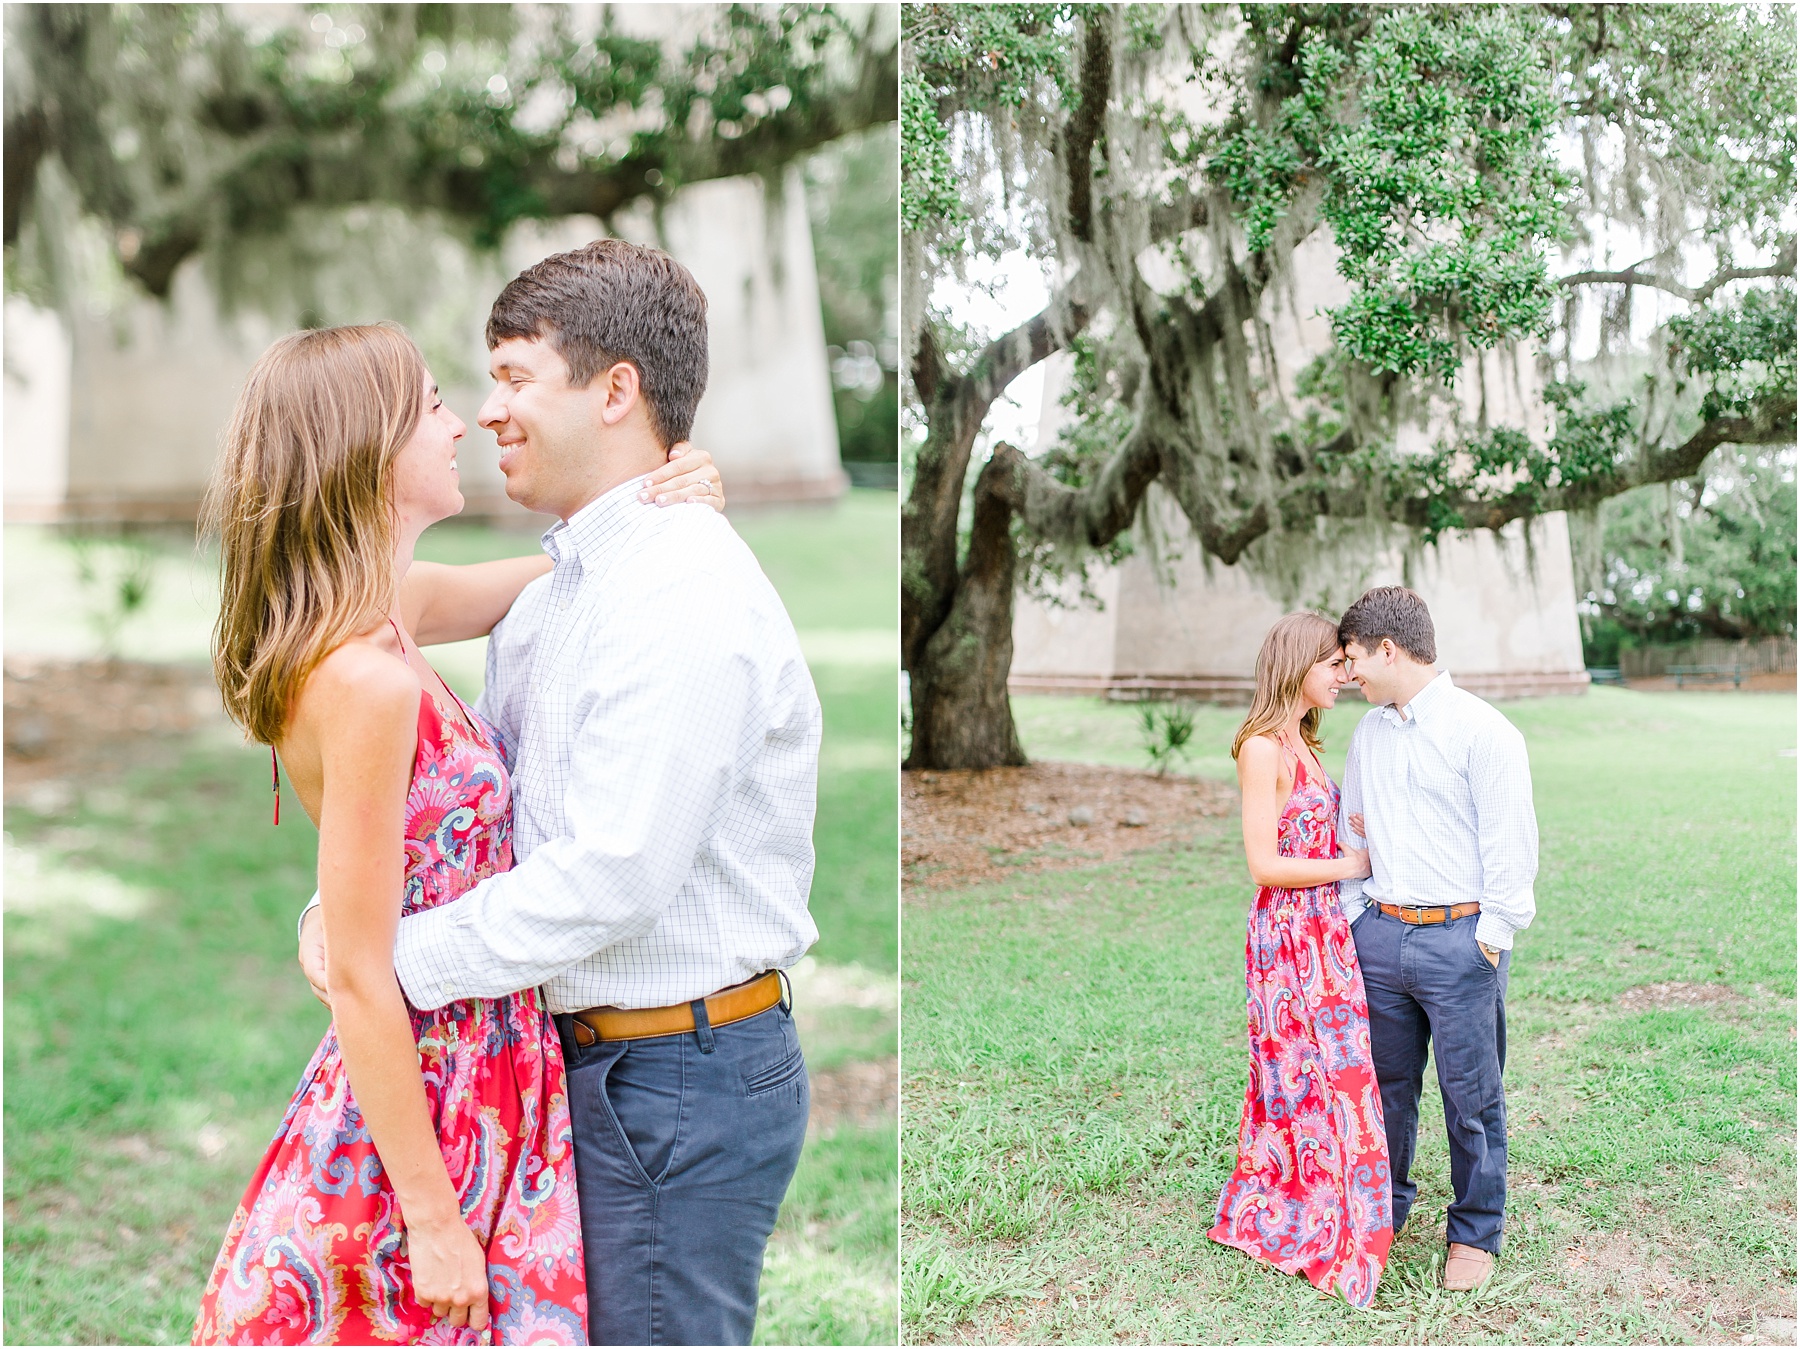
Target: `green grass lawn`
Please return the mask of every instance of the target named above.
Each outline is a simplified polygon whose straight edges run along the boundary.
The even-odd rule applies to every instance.
[[[42,816],[21,805],[7,808],[10,873],[18,855],[56,871],[65,887],[126,887],[145,907],[137,917],[109,917],[74,906],[7,914],[5,971],[6,1343],[186,1343],[205,1277],[233,1207],[327,1021],[293,965],[293,920],[312,883],[316,836],[296,808],[270,828],[267,758],[220,731],[199,737],[117,782],[81,784],[70,808]],[[766,513],[738,522],[806,636],[826,633],[812,662],[825,713],[812,909],[821,930],[817,985],[890,986],[897,968],[896,662],[881,654],[896,628],[897,513],[893,493],[858,492],[836,507]],[[768,1253],[758,1334],[763,1343],[892,1343],[898,1311],[896,1272],[897,1140],[893,1121],[871,1128],[847,1124],[811,1136]],[[809,1061],[817,1071],[895,1054],[897,1021],[892,997],[848,1005],[798,1005]],[[456,561],[535,549],[535,535],[441,526],[421,552]],[[479,652],[451,676],[467,690],[480,679]]]
[[[1598,689],[1583,697],[1503,704],[1529,741],[1542,841],[1537,922],[1517,943],[1509,994],[1510,1189],[1505,1250],[1493,1284],[1480,1293],[1449,1295],[1434,1284],[1450,1190],[1441,1106],[1430,1073],[1422,1112],[1419,1205],[1398,1241],[1372,1313],[1359,1313],[1204,1237],[1232,1163],[1245,1068],[1242,955],[1249,884],[1234,820],[1206,821],[1183,848],[956,893],[910,892],[906,900],[903,1333],[909,1342],[1608,1343],[1748,1342],[1792,1332],[1794,1274],[1795,703],[1790,695],[1660,694]],[[1140,765],[1131,709],[1088,700],[1020,699],[1020,728],[1029,752]],[[1337,768],[1362,704],[1348,704],[1328,719],[1328,762]],[[1241,712],[1205,709],[1197,741],[1226,740]],[[1224,750],[1203,744],[1199,762],[1217,772]]]

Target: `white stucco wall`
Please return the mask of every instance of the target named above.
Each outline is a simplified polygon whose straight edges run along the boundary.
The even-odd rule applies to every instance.
[[[27,519],[54,518],[67,492],[71,357],[69,339],[63,324],[54,313],[39,309],[20,297],[8,296],[4,306],[4,489],[8,514]]]
[[[1021,594],[1015,616],[1013,676],[1019,688],[1085,691],[1140,685],[1236,696],[1249,686],[1261,641],[1270,627],[1289,607],[1243,565],[1204,567],[1192,543],[1177,562],[1160,566],[1140,554],[1103,573],[1094,588],[1106,607],[1059,611]],[[1485,532],[1446,537],[1421,551],[1411,565],[1395,550],[1371,558],[1325,607],[1332,615],[1369,585],[1410,584],[1432,609],[1441,665],[1476,690],[1497,694],[1547,691],[1584,682],[1566,519],[1559,514],[1540,518],[1531,526],[1535,568],[1525,555],[1523,524],[1513,524],[1497,539]]]
[[[178,518],[193,511],[211,471],[220,435],[250,365],[282,328],[253,314],[223,321],[197,259],[179,269],[168,305],[140,298],[100,317],[81,316],[68,331],[60,319],[11,296],[5,302],[7,347],[6,510],[9,519],[43,519],[76,512],[102,518]],[[621,236],[665,247],[692,271],[708,296],[711,373],[693,435],[719,461],[731,502],[833,498],[844,490],[803,179],[796,166],[779,180],[772,200],[760,178],[742,178],[695,185],[676,195],[657,217],[646,207],[618,219]],[[470,426],[460,463],[471,512],[527,517],[505,499],[493,437],[475,424],[485,385],[446,381],[445,400]],[[601,237],[604,229],[593,219],[576,218],[513,231],[492,287],[544,256]],[[478,371],[487,365],[481,330],[490,294],[471,305],[468,366]]]

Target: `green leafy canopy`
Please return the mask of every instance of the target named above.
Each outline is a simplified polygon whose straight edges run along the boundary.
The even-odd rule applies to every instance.
[[[832,140],[895,118],[896,36],[871,9],[825,5],[723,5],[697,21],[626,27],[608,6],[585,14],[563,6],[425,4],[280,7],[193,5],[20,5],[7,8],[6,217],[9,283],[43,291],[55,282],[57,219],[45,172],[69,182],[75,212],[101,222],[120,266],[151,294],[166,295],[175,269],[196,252],[236,258],[314,225],[315,214],[368,204],[433,217],[476,249],[491,250],[517,221],[587,213],[605,220],[637,200],[660,201],[688,182],[770,171]]]

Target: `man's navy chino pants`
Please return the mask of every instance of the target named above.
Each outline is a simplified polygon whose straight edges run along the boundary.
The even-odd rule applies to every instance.
[[[1409,925],[1369,905],[1351,927],[1368,1000],[1373,1062],[1380,1089],[1392,1177],[1394,1230],[1398,1234],[1416,1197],[1418,1188],[1409,1176],[1418,1138],[1419,1102],[1427,1058],[1434,1054],[1446,1119],[1454,1200],[1447,1213],[1447,1240],[1499,1254],[1506,1189],[1507,1130],[1502,1078],[1505,1056],[1505,995],[1511,952],[1503,952],[1497,969],[1481,951],[1476,939],[1477,913],[1441,924]]]
[[[780,1004],[745,1020],[673,1036],[575,1045],[568,1017],[558,1018],[567,1066],[587,1275],[589,1339],[593,1345],[748,1345],[753,1332],[764,1251],[805,1140],[810,1095],[806,1070],[790,1010]]]

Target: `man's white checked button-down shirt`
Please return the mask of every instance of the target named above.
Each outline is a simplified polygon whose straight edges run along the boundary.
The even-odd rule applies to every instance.
[[[1359,843],[1347,817],[1364,815],[1373,876],[1339,886],[1345,917],[1354,922],[1368,903],[1433,906],[1480,902],[1477,939],[1494,948],[1511,949],[1514,933],[1530,925],[1535,913],[1534,884],[1538,860],[1538,837],[1525,742],[1519,731],[1489,703],[1455,686],[1447,672],[1439,674],[1411,700],[1404,716],[1391,705],[1369,710],[1358,725],[1348,751],[1341,802],[1340,837]]]
[[[491,637],[480,710],[504,735],[512,765],[515,866],[442,907],[403,919],[394,963],[412,1004],[426,1010],[463,998],[500,996],[542,984],[553,1012],[600,1006],[639,1008],[687,1002],[800,959],[819,934],[807,910],[822,715],[792,622],[749,549],[716,511],[683,505],[665,509],[639,503],[635,478],[550,529],[542,539],[555,569],[529,586]]]

